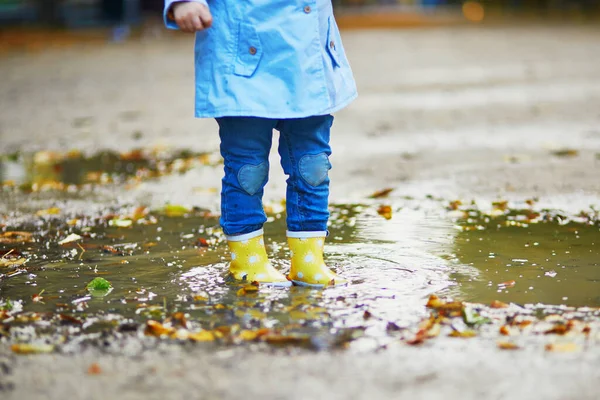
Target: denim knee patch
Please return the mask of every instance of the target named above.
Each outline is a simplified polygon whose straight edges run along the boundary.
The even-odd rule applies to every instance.
[[[332,168],[326,153],[320,153],[316,155],[305,155],[300,159],[298,164],[299,172],[303,180],[314,188],[324,182],[328,175],[328,171]]]
[[[249,195],[253,195],[259,191],[264,185],[267,177],[269,168],[267,162],[264,162],[258,165],[253,165],[247,164],[241,167],[237,175],[238,181],[243,190],[247,192]]]

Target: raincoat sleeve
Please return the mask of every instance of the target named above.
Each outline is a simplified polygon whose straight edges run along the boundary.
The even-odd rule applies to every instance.
[[[208,5],[207,0],[165,0],[165,5],[163,15],[164,22],[167,28],[176,30],[179,29],[176,23],[173,19],[170,19],[168,15],[172,5],[175,3],[185,1],[191,1],[199,3],[204,5],[208,7]]]

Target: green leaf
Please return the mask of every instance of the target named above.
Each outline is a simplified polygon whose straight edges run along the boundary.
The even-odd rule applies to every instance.
[[[101,277],[97,277],[88,283],[87,288],[92,294],[99,295],[104,295],[112,290],[112,286],[109,281]]]
[[[490,319],[486,317],[483,317],[475,312],[470,306],[465,306],[462,311],[463,319],[466,324],[471,326],[476,325],[491,323]]]

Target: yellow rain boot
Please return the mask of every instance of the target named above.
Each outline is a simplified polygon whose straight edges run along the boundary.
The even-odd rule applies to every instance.
[[[316,237],[293,237],[306,235],[306,232],[288,232],[288,243],[292,253],[291,268],[288,278],[296,285],[320,288],[337,285],[346,285],[347,281],[338,276],[325,265],[323,258],[323,252],[325,235]]]
[[[255,281],[268,286],[287,287],[291,286],[291,282],[280,272],[275,269],[269,261],[264,244],[263,231],[259,230],[251,233],[237,236],[227,236],[228,244],[231,254],[231,261],[229,269],[230,275],[236,280],[250,283]]]

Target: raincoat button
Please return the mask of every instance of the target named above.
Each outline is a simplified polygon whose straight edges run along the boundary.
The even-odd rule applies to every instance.
[[[253,46],[252,45],[249,49],[249,53],[252,55],[255,55],[257,53],[257,49]]]
[[[329,45],[332,50],[335,50],[335,43],[332,39],[332,41],[330,41]]]
[[[304,7],[304,11],[307,15],[308,14],[311,12],[311,7],[307,5],[307,6]]]

